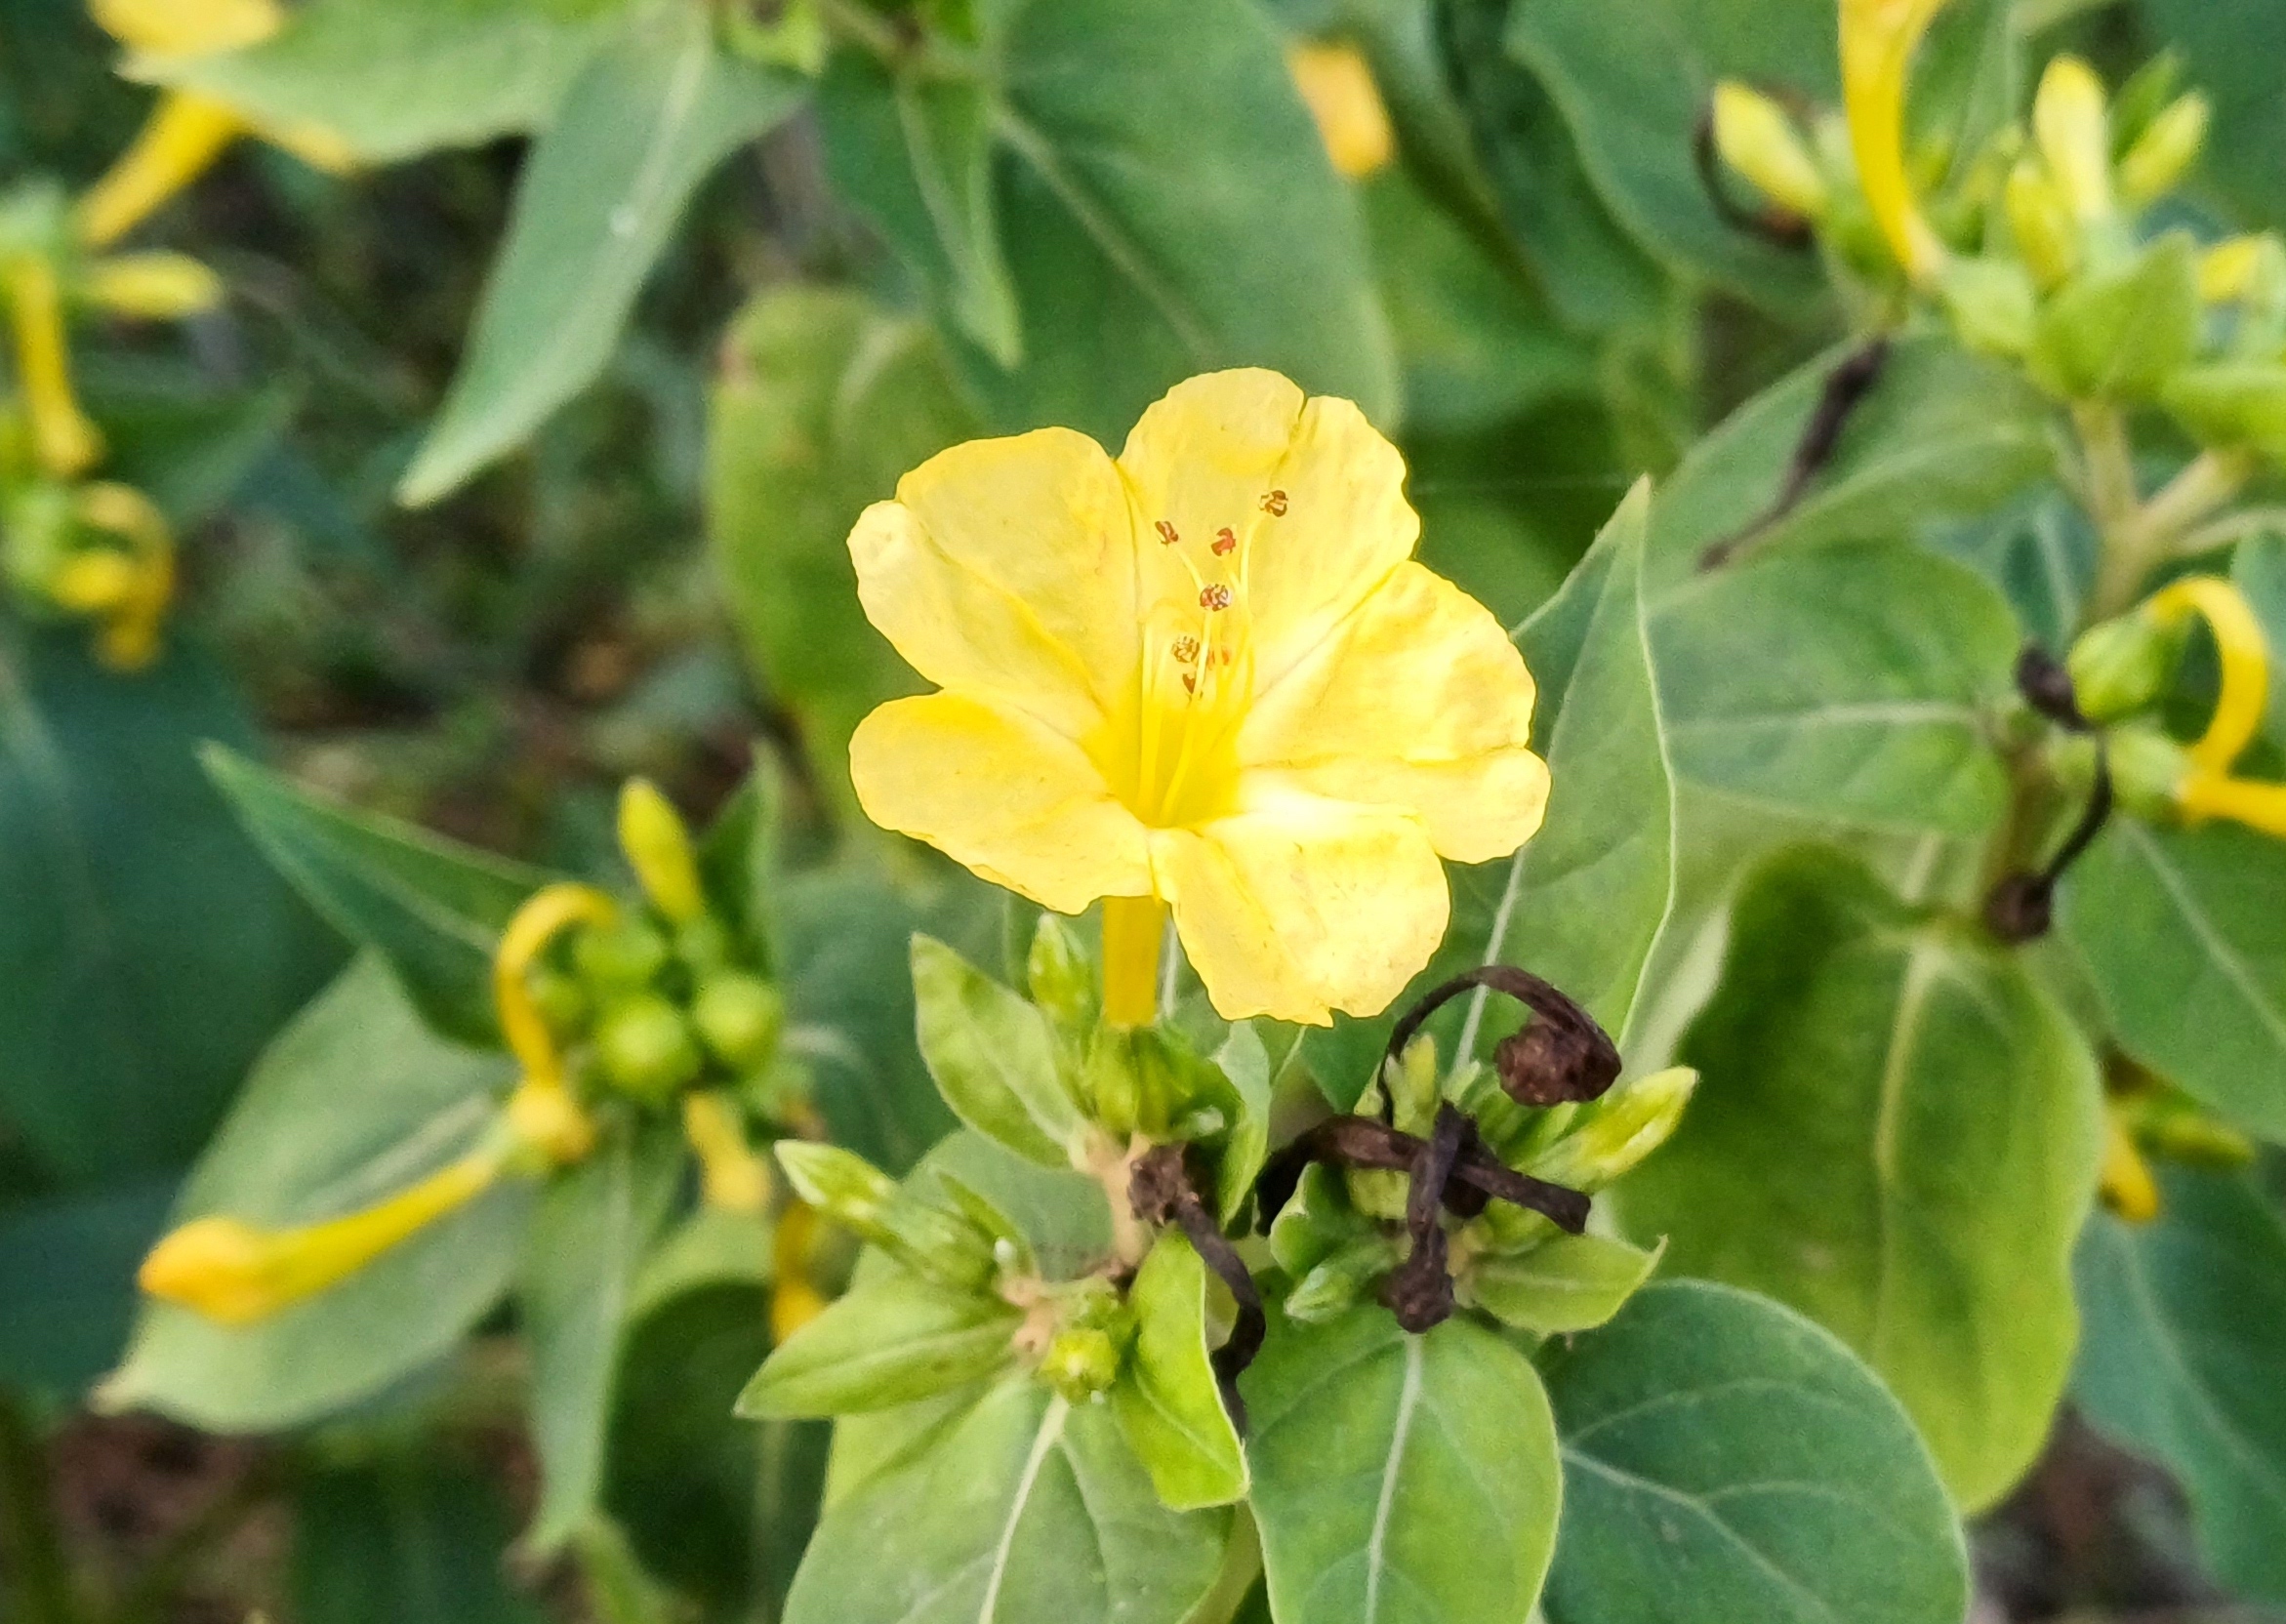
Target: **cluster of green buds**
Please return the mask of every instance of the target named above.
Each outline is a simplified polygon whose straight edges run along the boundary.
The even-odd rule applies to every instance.
[[[1444,1105],[1470,1118],[1485,1146],[1502,1164],[1553,1186],[1591,1195],[1604,1191],[1664,1143],[1678,1125],[1697,1080],[1694,1070],[1675,1067],[1618,1082],[1597,1098],[1529,1108],[1504,1091],[1492,1068],[1472,1060],[1444,1073],[1433,1039],[1423,1035],[1391,1058],[1356,1108],[1361,1117],[1384,1117],[1400,1132],[1426,1138]],[[1494,1200],[1472,1215],[1441,1212],[1455,1302],[1535,1335],[1576,1331],[1604,1322],[1650,1274],[1658,1255],[1606,1236],[1567,1233],[1542,1211]],[[1411,1247],[1406,1232],[1411,1180],[1402,1171],[1314,1162],[1270,1230],[1271,1252],[1291,1284],[1282,1304],[1289,1319],[1322,1321],[1376,1296]]]
[[[815,1130],[804,1074],[780,1054],[784,1004],[749,944],[710,905],[686,826],[655,786],[634,779],[622,792],[619,835],[642,897],[625,902],[585,883],[553,882],[531,894],[506,925],[494,954],[493,993],[502,1039],[520,1070],[515,1084],[467,1149],[420,1181],[357,1211],[279,1230],[227,1215],[201,1216],[165,1236],[141,1266],[143,1289],[227,1324],[258,1321],[338,1282],[508,1178],[545,1179],[590,1156],[605,1133],[634,1133],[644,1117],[676,1111],[710,1208],[749,1218],[766,1213],[776,1192],[768,1161],[753,1147],[754,1136]],[[781,1224],[781,1249],[799,1248],[805,1226]],[[795,1268],[789,1276],[806,1289],[806,1271]]]

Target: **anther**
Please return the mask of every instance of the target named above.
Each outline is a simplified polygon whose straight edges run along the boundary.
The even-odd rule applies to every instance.
[[[1175,528],[1169,520],[1162,519],[1155,522],[1155,527],[1161,538],[1163,545],[1172,546],[1177,544],[1180,538]]]
[[[1212,611],[1227,609],[1232,601],[1232,589],[1227,584],[1215,583],[1204,587],[1201,590],[1199,600],[1201,607]]]
[[[1226,526],[1219,529],[1213,542],[1210,546],[1210,550],[1217,555],[1227,554],[1237,548],[1238,543],[1232,528]]]
[[[1185,632],[1174,639],[1171,646],[1172,657],[1180,663],[1189,664],[1198,659],[1202,646],[1199,638]]]
[[[1187,692],[1196,693],[1197,678],[1196,673],[1187,671],[1182,674],[1182,683]]]
[[[1282,489],[1274,489],[1262,497],[1260,505],[1264,511],[1274,516],[1284,516],[1287,510],[1288,501],[1287,494]]]

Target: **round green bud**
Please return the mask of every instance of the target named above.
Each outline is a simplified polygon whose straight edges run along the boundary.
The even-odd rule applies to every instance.
[[[670,953],[666,937],[648,921],[639,917],[626,917],[612,924],[588,928],[578,936],[573,954],[581,977],[598,992],[646,987],[665,966]]]
[[[540,967],[527,976],[527,985],[532,998],[551,1030],[560,1037],[577,1031],[588,1018],[592,1005],[585,987],[577,977]]]
[[[2134,612],[2089,629],[2072,646],[2066,662],[2078,710],[2093,722],[2107,723],[2145,709],[2157,701],[2171,679],[2180,652],[2182,638],[2155,616]]]
[[[783,1026],[784,1002],[776,989],[758,978],[742,972],[730,971],[711,975],[699,984],[690,1014],[708,1049],[725,1065],[743,1072],[760,1067],[773,1054]]]
[[[1041,1379],[1069,1402],[1082,1403],[1111,1387],[1118,1377],[1122,1354],[1118,1344],[1107,1331],[1089,1326],[1070,1326],[1055,1333],[1039,1368]]]
[[[730,961],[733,945],[729,929],[711,914],[702,914],[680,925],[675,931],[674,952],[676,956],[695,976],[706,976],[726,966]]]
[[[606,1007],[595,1031],[595,1051],[607,1081],[618,1090],[648,1103],[662,1103],[698,1076],[705,1063],[686,1018],[672,1003],[652,994],[635,994]]]

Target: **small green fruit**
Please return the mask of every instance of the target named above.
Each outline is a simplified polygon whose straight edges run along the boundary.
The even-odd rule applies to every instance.
[[[560,1037],[576,1032],[591,1013],[591,1003],[586,990],[579,979],[573,976],[542,968],[536,969],[529,975],[527,983],[532,999],[552,1032]]]
[[[702,914],[677,927],[674,940],[675,956],[696,976],[704,977],[723,968],[729,963],[733,945],[728,927],[711,914]]]
[[[733,971],[711,975],[701,983],[692,1006],[692,1019],[709,1051],[727,1066],[742,1072],[756,1069],[767,1061],[775,1049],[784,1023],[784,1003],[774,987],[753,975]]]
[[[640,994],[621,999],[607,1008],[595,1033],[596,1052],[607,1080],[619,1090],[648,1103],[662,1103],[698,1076],[705,1063],[686,1018],[673,1004],[654,995]]]
[[[631,916],[614,924],[591,928],[579,935],[573,954],[581,976],[597,992],[647,987],[664,967],[670,954],[666,937],[646,919]]]

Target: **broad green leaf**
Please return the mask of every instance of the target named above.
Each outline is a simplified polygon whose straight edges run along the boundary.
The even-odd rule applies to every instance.
[[[798,718],[810,766],[843,811],[857,816],[847,780],[847,739],[861,718],[882,700],[917,691],[917,678],[863,616],[846,537],[866,505],[892,495],[900,475],[978,429],[972,412],[959,394],[941,344],[925,322],[882,310],[855,292],[796,285],[767,290],[748,304],[730,328],[710,407],[708,517],[713,554],[749,657],[771,693]]]
[[[2258,1178],[2173,1171],[2162,1176],[2164,1209],[2156,1222],[2139,1227],[2099,1216],[2081,1242],[2077,1273],[2087,1326],[2073,1386],[2074,1398],[2097,1427],[2168,1466],[2188,1491],[2202,1547],[2217,1577],[2237,1593],[2286,1602],[2286,1388],[2277,1379],[2278,1350],[2286,1344],[2286,1218]]]
[[[619,1357],[637,1271],[677,1187],[685,1162],[679,1138],[662,1126],[636,1130],[622,1125],[586,1160],[552,1177],[538,1209],[515,1288],[532,1363],[528,1412],[541,1472],[540,1498],[520,1546],[535,1558],[555,1553],[591,1516],[603,1489],[606,1438]]]
[[[2249,226],[2286,224],[2286,90],[2267,59],[2274,46],[2277,15],[2271,0],[2143,0],[2138,11],[2157,39],[2184,54],[2187,81],[2212,98],[2215,117],[2202,160],[2189,184],[2221,192]]]
[[[269,1046],[184,1191],[177,1221],[218,1212],[275,1227],[331,1217],[385,1198],[472,1145],[491,1126],[511,1070],[504,1056],[455,1045],[433,1034],[376,954],[360,957]],[[534,1206],[531,1182],[512,1177],[329,1289],[248,1327],[226,1328],[171,1304],[145,1301],[121,1369],[101,1390],[109,1408],[147,1407],[212,1431],[272,1431],[317,1419],[370,1396],[439,1357],[498,1300],[508,1283]]]
[[[1123,1436],[1147,1470],[1162,1503],[1179,1512],[1236,1502],[1247,1492],[1247,1466],[1239,1437],[1223,1402],[1209,1358],[1206,1307],[1207,1273],[1188,1238],[1171,1230],[1161,1233],[1134,1278],[1127,1299],[1138,1323],[1136,1336],[1109,1400]]]
[[[951,1134],[928,1154],[914,1177],[925,1182],[938,1170],[954,1176],[1012,1222],[1048,1279],[1074,1279],[1102,1265],[1111,1250],[1112,1236],[1108,1201],[1100,1182],[1066,1166],[1050,1169],[1016,1156],[982,1135],[964,1131]]]
[[[1658,1263],[1661,1248],[1644,1251],[1623,1241],[1591,1235],[1561,1236],[1521,1254],[1487,1256],[1474,1261],[1457,1281],[1463,1298],[1510,1326],[1543,1336],[1587,1330],[1608,1322],[1645,1282]]]
[[[2064,399],[2138,402],[2154,398],[2169,376],[2188,362],[2199,344],[2203,320],[2197,283],[2197,247],[2187,231],[2172,231],[2152,242],[2127,264],[2090,268],[2066,284],[2043,304],[2026,365],[2032,377]]]
[[[120,1357],[136,1312],[135,1269],[163,1231],[176,1192],[171,1180],[16,1203],[0,1210],[0,1300],[25,1307],[0,1320],[0,1385],[74,1398]]]
[[[1925,539],[1933,548],[1973,567],[2006,596],[2028,639],[2053,652],[2067,651],[2081,624],[2082,610],[2096,578],[2100,543],[2086,512],[2058,490],[2035,490],[1994,511],[1933,530]]]
[[[1104,1405],[1072,1406],[1026,1377],[1000,1382],[932,1434],[926,1447],[832,1505],[819,1524],[788,1597],[785,1624],[1181,1624],[1216,1585],[1231,1525],[1228,1509],[1177,1513],[1163,1508]]]
[[[500,1556],[513,1526],[498,1482],[475,1466],[403,1448],[353,1464],[322,1466],[295,1473],[292,1495],[291,1598],[295,1617],[315,1624],[543,1624],[549,1612],[510,1582]]]
[[[1633,1232],[1669,1236],[1674,1270],[1760,1290],[1810,1315],[1866,1359],[1911,1410],[1961,1505],[1978,1510],[2006,1490],[2038,1450],[2064,1382],[2076,1330],[2068,1252],[2093,1194],[2101,1132],[2097,1072],[2081,1038],[2016,958],[1990,946],[1973,926],[1899,904],[1856,862],[1810,847],[1774,858],[1749,883],[1736,905],[1722,985],[1683,1044],[1704,1080],[1678,1135],[1623,1186],[1624,1218]]]
[[[1963,1539],[1928,1453],[1898,1402],[1847,1349],[1813,1323],[1765,1299],[1706,1282],[1666,1281],[1645,1288],[1603,1330],[1550,1345],[1541,1357],[1566,1467],[1563,1525],[1544,1605],[1549,1624],[1694,1624],[1749,1620],[1764,1624],[1958,1624],[1970,1602]]]
[[[2286,914],[2277,904],[2286,891],[2286,846],[2245,829],[2221,823],[2190,830],[2165,829],[2116,817],[2101,840],[2072,871],[2063,890],[2061,920],[2101,997],[2114,1039],[2122,1048],[2229,1119],[2271,1140],[2286,1141]]]
[[[311,0],[290,13],[286,26],[270,40],[243,51],[138,63],[153,78],[217,97],[261,125],[283,130],[317,128],[342,141],[362,161],[379,164],[398,161],[440,146],[470,144],[548,125],[573,76],[605,40],[630,0]]]
[[[1403,1332],[1385,1308],[1366,1305],[1323,1325],[1301,1325],[1274,1313],[1266,1348],[1243,1380],[1251,1419],[1252,1506],[1259,1525],[1271,1606],[1281,1624],[1510,1624],[1527,1617],[1547,1572],[1561,1496],[1556,1439],[1545,1392],[1529,1360],[1510,1344],[1467,1319],[1450,1319],[1422,1337]]]
[[[2286,652],[2286,532],[2274,531],[2240,543],[2232,555],[2230,575],[2260,621],[2270,650]],[[2286,749],[2286,704],[2271,703],[2266,707],[2262,736]],[[2286,656],[2281,653],[2273,653],[2273,661]]]
[[[15,623],[0,627],[0,1129],[17,1157],[59,1184],[143,1177],[178,1170],[204,1144],[260,1047],[340,962],[325,933],[271,873],[196,768],[195,741],[214,736],[251,747],[253,724],[220,668],[196,646],[177,646],[152,669],[124,677],[94,666],[81,629],[28,635]]]
[[[1247,0],[1104,0],[1080,8],[1049,0],[987,0],[976,9],[981,41],[974,54],[993,112],[1000,232],[1021,316],[1025,363],[1010,371],[968,349],[963,369],[996,425],[1010,429],[1067,424],[1116,446],[1150,401],[1189,375],[1247,363],[1281,370],[1312,392],[1349,397],[1386,426],[1398,408],[1396,368],[1356,201],[1332,171],[1267,22]],[[850,199],[879,220],[892,215],[879,196],[910,194],[911,177],[863,177],[837,164]]]
[[[1730,224],[1717,213],[1694,160],[1694,137],[1718,77],[1784,75],[1810,92],[1831,94],[1835,55],[1833,8],[1821,0],[1767,0],[1753,7],[1688,0],[1534,0],[1510,8],[1505,49],[1545,83],[1576,139],[1583,163],[1609,208],[1644,247],[1679,270],[1706,277],[1748,299],[1796,317],[1823,289],[1814,258],[1777,248]]]
[[[1953,835],[1979,835],[1997,824],[2007,804],[2006,773],[1985,730],[1985,713],[2010,695],[2021,634],[2003,598],[1970,569],[1899,542],[1764,550],[1664,596],[1649,632],[1656,650],[1661,718],[1679,774],[1729,793],[1844,824]]]
[[[519,443],[603,369],[637,292],[692,193],[722,157],[787,116],[800,99],[794,81],[718,54],[712,20],[702,8],[672,7],[633,13],[623,32],[597,53],[565,94],[555,119],[537,144],[518,187],[505,244],[487,281],[463,361],[436,419],[398,487],[399,499],[412,507],[433,502]]]
[[[736,1414],[754,1419],[820,1417],[892,1407],[987,1378],[1013,1360],[1012,1337],[1023,1316],[993,1297],[953,1293],[890,1265],[852,1288],[773,1353],[737,1399]]]
[[[1033,1003],[988,977],[941,942],[917,933],[912,942],[911,958],[920,1053],[946,1103],[965,1124],[1019,1155],[1050,1166],[1067,1166],[1082,1119],[1059,1068],[1055,1044],[1045,1017]]]
[[[207,772],[269,860],[336,928],[385,960],[430,1022],[444,1033],[472,1041],[498,1040],[491,987],[492,960],[500,932],[522,902],[552,876],[388,818],[358,811],[303,791],[288,780],[218,745],[202,752]]]
[[[994,188],[994,105],[982,78],[949,79],[916,55],[892,69],[867,52],[847,51],[836,55],[818,91],[819,113],[834,178],[847,194],[863,200],[878,227],[941,298],[955,325],[998,366],[1012,369],[1023,359],[1022,318],[1001,248]]]

